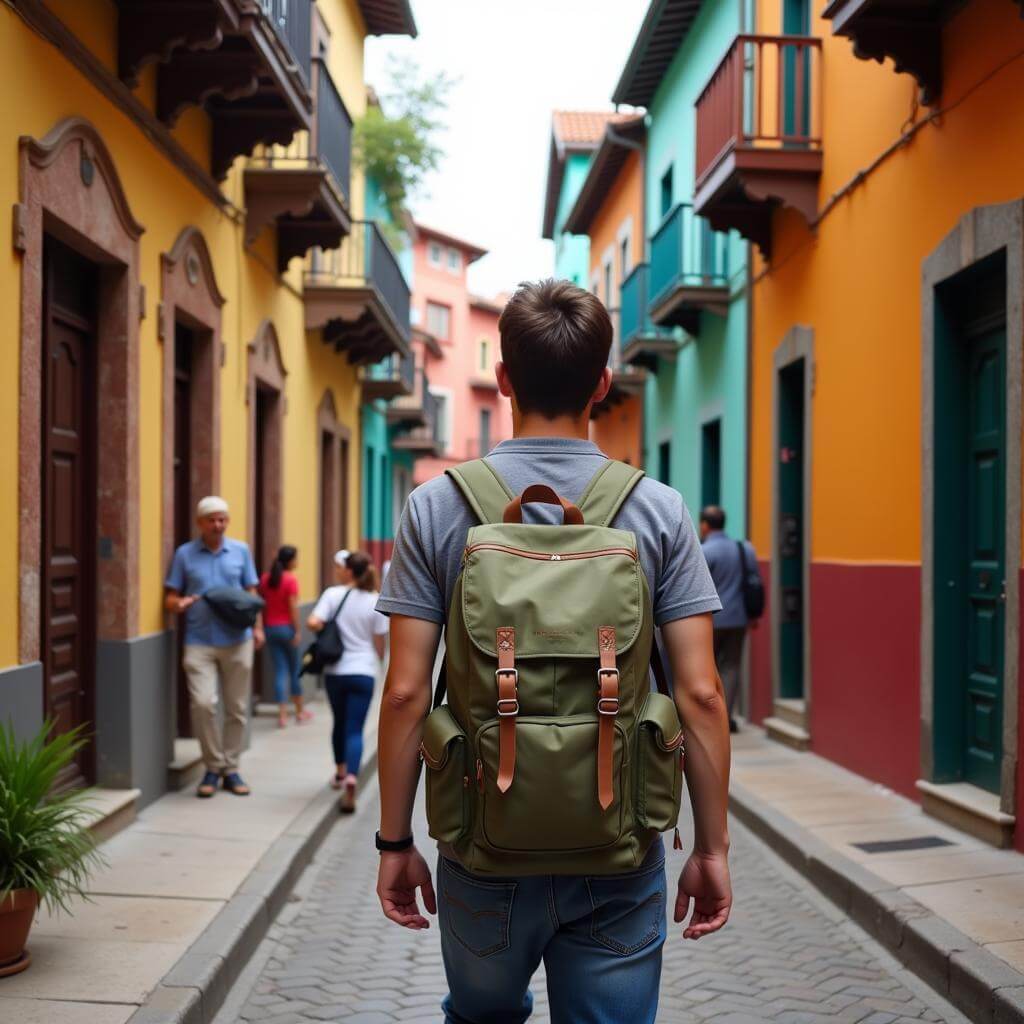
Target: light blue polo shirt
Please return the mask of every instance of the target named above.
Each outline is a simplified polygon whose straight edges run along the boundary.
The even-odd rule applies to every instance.
[[[246,589],[258,585],[259,581],[248,545],[243,542],[224,537],[219,550],[211,551],[200,538],[182,544],[175,552],[165,583],[166,587],[174,589],[184,596],[204,593],[209,589],[222,586]],[[217,617],[207,602],[199,600],[185,611],[185,643],[220,647],[233,646],[243,642],[252,634],[250,629],[239,630],[231,628]]]

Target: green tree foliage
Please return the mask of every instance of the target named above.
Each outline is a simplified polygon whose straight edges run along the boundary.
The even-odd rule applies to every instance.
[[[441,72],[430,78],[422,78],[418,66],[411,60],[391,60],[389,89],[381,98],[380,106],[371,105],[355,125],[353,145],[354,157],[368,179],[373,181],[393,223],[400,226],[403,221],[403,211],[420,188],[425,177],[438,168],[444,153],[435,138],[444,126],[439,114],[447,107],[447,94],[456,82]]]

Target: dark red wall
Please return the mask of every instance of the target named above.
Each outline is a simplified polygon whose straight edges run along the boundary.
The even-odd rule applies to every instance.
[[[812,646],[811,741],[814,752],[916,800],[915,780],[919,777],[920,683],[920,567],[812,563],[810,581]]]
[[[749,713],[752,721],[759,724],[772,713],[773,705],[772,693],[771,638],[770,620],[771,570],[771,562],[759,559],[759,566],[764,584],[766,596],[766,604],[763,616],[748,632],[749,675]]]

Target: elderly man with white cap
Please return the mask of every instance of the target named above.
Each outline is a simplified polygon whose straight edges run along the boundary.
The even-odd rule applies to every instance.
[[[250,790],[237,772],[249,707],[254,649],[263,646],[262,624],[259,619],[253,629],[232,627],[217,617],[201,595],[215,587],[241,588],[255,594],[259,580],[248,545],[225,536],[229,521],[227,501],[218,496],[206,496],[197,503],[196,514],[199,536],[177,548],[165,582],[165,607],[173,613],[185,615],[183,666],[187,676],[194,730],[198,738],[206,771],[196,793],[201,798],[213,797],[219,785],[238,796],[248,795]],[[223,730],[217,721],[218,680],[224,701]]]

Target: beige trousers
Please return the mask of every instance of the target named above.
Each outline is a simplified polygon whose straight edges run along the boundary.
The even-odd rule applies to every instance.
[[[204,645],[185,645],[183,665],[187,676],[194,732],[199,741],[206,770],[220,774],[236,771],[243,745],[250,698],[254,646],[251,638],[241,644],[223,647]],[[224,702],[223,736],[218,721],[218,674]]]

